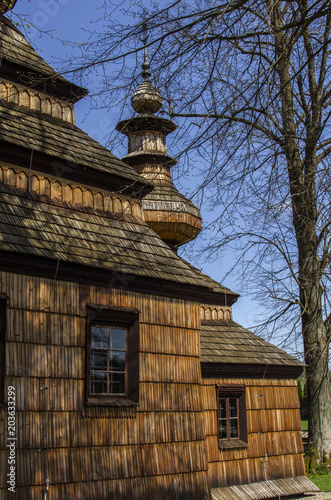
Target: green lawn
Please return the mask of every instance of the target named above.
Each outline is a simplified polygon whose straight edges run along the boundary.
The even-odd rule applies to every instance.
[[[331,475],[329,474],[313,474],[315,475],[308,474],[308,478],[322,491],[326,491],[331,492]]]
[[[331,492],[331,464],[329,459],[327,463],[317,467],[316,474],[307,474],[307,476],[321,491],[326,492]],[[308,420],[301,420],[301,426],[302,430],[308,430]],[[331,494],[329,499],[331,500]]]

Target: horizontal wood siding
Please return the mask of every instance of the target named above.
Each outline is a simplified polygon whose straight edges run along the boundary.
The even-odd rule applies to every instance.
[[[0,292],[8,294],[6,352],[7,356],[5,386],[14,385],[17,395],[17,495],[21,500],[40,499],[46,480],[46,462],[48,458],[50,483],[48,500],[62,498],[89,499],[130,499],[205,498],[209,497],[204,422],[202,407],[199,344],[200,308],[194,302],[142,294],[116,289],[91,286],[4,272],[0,276]],[[87,408],[84,404],[85,394],[86,308],[87,303],[135,308],[140,311],[140,405],[127,412],[109,407]],[[0,470],[7,470],[6,427],[6,409],[0,409]],[[5,474],[0,478],[1,498],[6,498]]]
[[[297,384],[295,380],[280,380],[228,379],[224,380],[204,379],[203,384],[203,397],[206,438],[206,445],[208,460],[208,472],[211,488],[262,481],[266,479],[274,479],[301,475],[305,474],[302,454],[303,450],[300,430],[301,428]],[[248,446],[244,448],[228,449],[220,450],[218,445],[216,385],[220,383],[242,385],[246,387]]]

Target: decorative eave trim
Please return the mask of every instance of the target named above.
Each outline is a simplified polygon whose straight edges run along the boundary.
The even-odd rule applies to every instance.
[[[297,379],[302,374],[304,366],[283,364],[284,365],[267,365],[263,364],[259,365],[236,363],[219,363],[201,362],[202,378],[260,378],[262,377],[268,379]]]
[[[131,166],[140,165],[143,163],[155,164],[170,168],[177,164],[177,160],[176,160],[169,156],[165,153],[152,151],[137,151],[139,152],[130,153],[122,158],[122,161]]]
[[[24,86],[30,89],[36,90],[57,98],[66,99],[71,103],[75,103],[87,95],[88,95],[88,90],[62,78],[54,72],[54,74],[42,74],[20,65],[7,60],[3,60],[1,68],[1,77],[10,81]]]
[[[135,116],[129,119],[123,120],[118,123],[115,129],[128,136],[135,132],[142,132],[149,131],[161,133],[167,135],[171,133],[177,129],[177,125],[170,120],[163,118],[157,116],[144,114],[144,115]]]
[[[217,305],[230,306],[237,300],[236,296],[230,296],[227,294],[213,292],[201,286],[176,282],[141,276],[124,274],[114,271],[71,263],[62,261],[58,264],[58,260],[11,252],[0,252],[0,270],[14,273],[52,278],[66,281],[126,290],[155,295],[195,301],[202,303],[209,303]]]
[[[99,189],[107,189],[107,191],[112,191],[140,199],[153,190],[153,186],[142,178],[142,182],[132,180],[109,173],[100,171],[86,166],[59,159],[54,156],[48,155],[37,151],[33,151],[33,163],[32,167],[34,171],[58,177],[60,179],[67,180]],[[1,156],[2,162],[30,169],[32,145],[31,150],[9,143],[3,142],[1,146]]]

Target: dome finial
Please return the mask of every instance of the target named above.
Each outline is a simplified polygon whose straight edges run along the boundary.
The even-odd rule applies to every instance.
[[[144,20],[142,24],[142,36],[141,41],[143,42],[144,46],[144,61],[142,65],[143,72],[142,75],[145,81],[149,81],[150,76],[151,78],[150,65],[148,59],[147,49],[148,33],[146,15],[145,11],[144,14]]]
[[[162,107],[162,98],[159,91],[153,87],[149,79],[151,77],[150,66],[147,53],[147,46],[148,36],[147,27],[146,12],[144,12],[144,18],[142,24],[142,36],[141,40],[144,45],[144,61],[142,65],[143,72],[142,73],[144,80],[139,86],[133,94],[131,98],[131,103],[134,110],[141,114],[154,114]]]

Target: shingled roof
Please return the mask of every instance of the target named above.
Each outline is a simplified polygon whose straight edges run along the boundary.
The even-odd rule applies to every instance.
[[[207,288],[206,283],[179,258],[142,220],[130,215],[115,214],[110,212],[104,212],[30,193],[24,190],[6,185],[0,185],[1,200],[0,205],[0,234],[2,251],[52,259],[59,259],[64,262],[97,268],[102,270],[174,282],[180,284],[192,285]]]
[[[231,365],[235,364],[246,365],[281,366],[292,366],[303,367],[304,364],[284,351],[278,348],[236,323],[230,320],[204,320],[201,326],[201,363]]]
[[[55,159],[65,161],[68,166],[77,165],[97,171],[112,175],[123,179],[123,185],[136,184],[137,188],[151,185],[131,167],[124,163],[79,128],[60,119],[11,103],[0,106],[0,136],[1,140],[16,146],[45,154]],[[53,175],[57,174],[54,170]]]
[[[2,61],[2,71],[5,69],[4,62],[14,65],[18,71],[17,76],[23,81],[25,76],[29,76],[28,80],[25,78],[26,82],[37,84],[43,80],[45,85],[46,81],[55,87],[57,85],[61,87],[70,88],[73,100],[77,100],[88,93],[86,89],[76,85],[66,79],[58,73],[49,65],[43,59],[28,42],[23,35],[13,23],[9,19],[0,14],[0,49]]]

